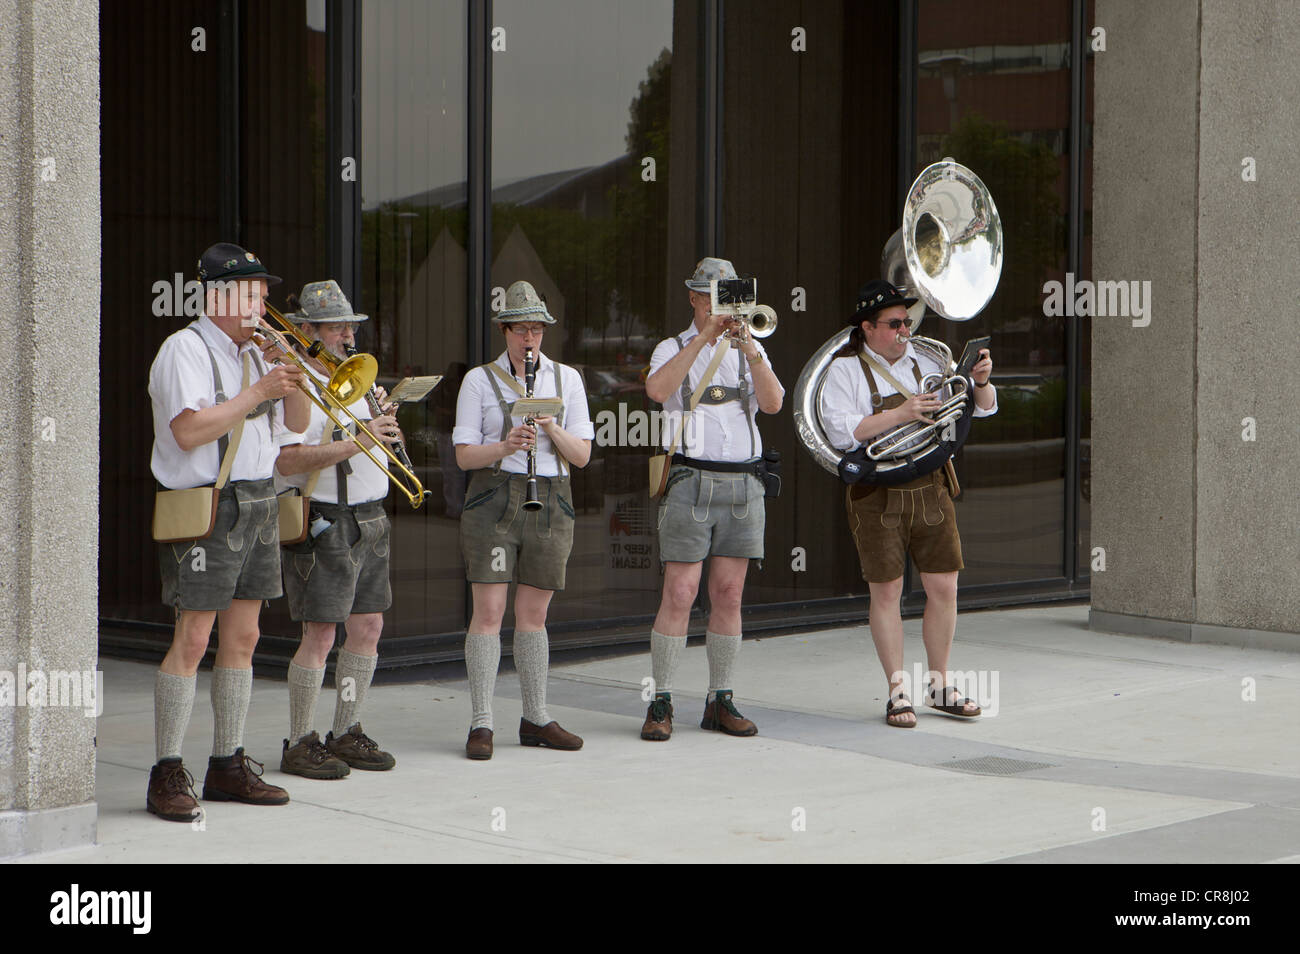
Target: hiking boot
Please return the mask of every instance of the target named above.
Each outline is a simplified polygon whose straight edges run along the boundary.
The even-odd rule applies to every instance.
[[[672,722],[673,708],[669,699],[656,697],[650,704],[648,708],[646,718],[641,730],[640,736],[643,740],[658,741],[668,740],[672,733]]]
[[[151,768],[147,792],[147,811],[167,820],[188,822],[202,815],[193,787],[193,777],[183,768],[181,757],[162,759]]]
[[[720,690],[715,693],[715,699],[706,705],[701,724],[701,729],[721,731],[732,736],[752,736],[757,734],[757,729],[754,723],[741,715],[732,702],[732,690]]]
[[[246,756],[241,745],[233,755],[225,757],[210,757],[202,796],[205,801],[232,801],[256,805],[280,805],[289,803],[288,793],[284,789],[261,782],[263,764]]]
[[[333,755],[320,740],[318,733],[314,730],[291,747],[288,738],[284,740],[280,771],[286,773],[313,779],[337,779],[346,777],[350,772],[348,764]]]
[[[395,765],[395,758],[390,754],[379,749],[376,743],[365,734],[359,722],[353,724],[344,735],[336,739],[332,731],[327,734],[325,746],[335,758],[343,761],[349,766],[360,769],[382,771],[392,769]]]

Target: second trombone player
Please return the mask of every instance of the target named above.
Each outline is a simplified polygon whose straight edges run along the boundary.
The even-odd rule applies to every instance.
[[[289,736],[284,742],[281,771],[309,778],[332,779],[348,776],[350,769],[387,770],[396,765],[393,756],[381,749],[361,728],[360,712],[375,670],[384,614],[391,604],[390,561],[390,523],[384,508],[390,475],[361,450],[375,444],[363,429],[354,439],[332,423],[320,407],[313,404],[306,433],[283,437],[276,468],[286,484],[300,487],[311,502],[307,539],[281,548],[284,587],[292,619],[303,624],[301,643],[288,668],[290,705]],[[300,311],[287,315],[306,339],[320,342],[327,353],[342,362],[358,327],[368,316],[355,313],[337,284],[333,280],[306,284],[300,297]],[[335,674],[337,696],[332,726],[323,743],[314,726],[315,712],[338,623],[345,624],[346,640],[338,651]],[[380,441],[391,446],[402,440],[392,409],[374,417],[364,395],[347,408]],[[307,356],[303,361],[319,393],[329,383],[331,369],[318,358]],[[377,388],[380,402],[387,397]]]

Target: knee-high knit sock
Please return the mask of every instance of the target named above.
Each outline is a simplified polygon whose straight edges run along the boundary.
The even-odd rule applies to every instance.
[[[309,669],[291,661],[288,668],[289,702],[290,715],[289,722],[289,741],[292,746],[312,731],[316,709],[323,682],[325,667],[318,669]]]
[[[709,631],[706,634],[706,646],[709,668],[709,700],[713,699],[717,691],[732,689],[732,669],[741,644],[741,635],[725,635]]]
[[[213,757],[224,757],[232,755],[243,745],[243,731],[250,700],[253,675],[252,669],[235,669],[213,666],[210,696],[214,715],[214,726]]]
[[[500,658],[500,634],[469,633],[466,638],[465,657],[473,712],[471,730],[481,728],[493,729],[492,702]]]
[[[652,675],[654,680],[656,696],[670,697],[674,677],[680,655],[687,641],[685,636],[669,636],[652,629],[651,636]]]
[[[185,733],[192,713],[197,679],[196,675],[182,676],[158,671],[155,687],[155,735],[156,759],[160,761],[166,758],[180,758]]]
[[[346,733],[351,726],[359,721],[359,713],[367,691],[371,684],[377,663],[377,655],[365,656],[340,648],[337,657],[335,677],[337,692],[336,706],[332,731],[336,739]]]
[[[547,632],[544,628],[538,631],[514,633],[513,648],[515,664],[520,680],[523,718],[536,725],[543,726],[552,721],[546,709],[546,693],[549,662],[549,641]]]

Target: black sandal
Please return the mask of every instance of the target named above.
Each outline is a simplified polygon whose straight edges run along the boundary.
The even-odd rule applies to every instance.
[[[944,714],[963,719],[977,718],[982,712],[982,708],[977,706],[974,712],[967,712],[964,704],[975,701],[964,697],[958,697],[952,703],[938,704],[936,690],[932,686],[928,692],[928,699],[926,705]],[[948,700],[948,692],[952,691],[955,695],[958,691],[955,686],[946,686],[941,690],[944,701]]]
[[[914,728],[916,724],[915,712],[906,695],[901,693],[897,697],[899,701],[907,701],[906,705],[895,706],[893,697],[887,698],[887,706],[886,723],[892,727],[907,728]],[[897,723],[889,721],[890,717],[912,713],[915,719],[909,723]]]

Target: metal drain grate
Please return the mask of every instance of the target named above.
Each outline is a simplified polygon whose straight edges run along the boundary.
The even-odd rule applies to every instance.
[[[1009,776],[1040,769],[1055,767],[1053,764],[1007,758],[996,756],[984,756],[980,757],[938,763],[937,767],[979,774]]]

